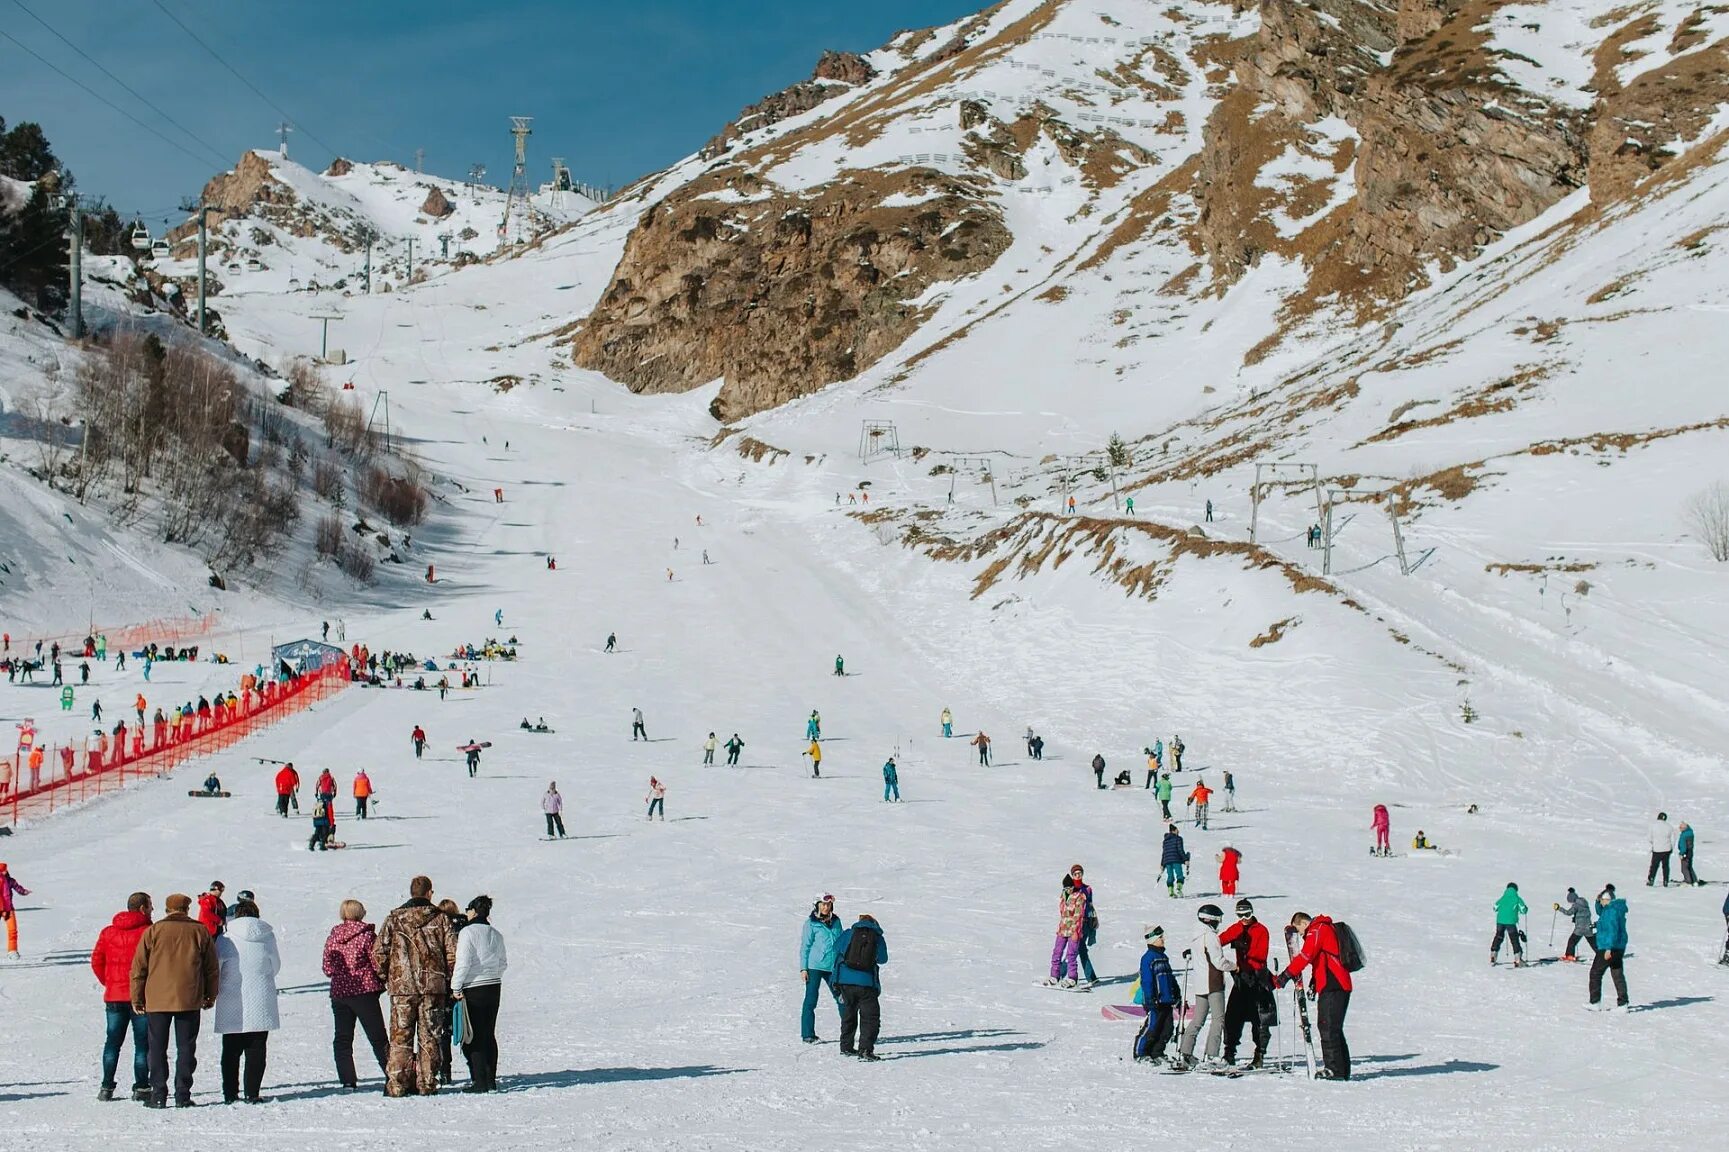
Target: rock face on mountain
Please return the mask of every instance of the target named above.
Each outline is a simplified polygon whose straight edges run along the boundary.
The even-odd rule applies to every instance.
[[[420,209],[422,214],[435,219],[442,219],[454,212],[454,205],[441,188],[434,186],[429,191]]]
[[[694,181],[647,211],[631,237],[611,286],[573,341],[573,360],[643,393],[678,392],[724,377],[725,382],[711,410],[727,421],[767,409],[858,373],[904,341],[926,317],[916,302],[930,285],[987,269],[1012,241],[999,211],[969,179],[918,169],[856,173],[805,193],[786,193],[738,169],[724,169]]]
[[[708,142],[701,151],[702,158],[710,159],[726,154],[744,133],[807,112],[852,86],[868,83],[877,73],[867,59],[855,53],[828,51],[821,56],[810,80],[793,85],[745,108],[736,120]]]

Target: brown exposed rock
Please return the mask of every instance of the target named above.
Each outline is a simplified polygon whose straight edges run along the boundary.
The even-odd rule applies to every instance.
[[[354,166],[351,161],[343,157],[336,157],[324,173],[328,177],[338,177],[346,175],[352,171]]]
[[[997,208],[985,201],[981,182],[921,169],[848,173],[830,184],[798,195],[786,192],[732,167],[705,175],[649,210],[633,232],[609,289],[573,341],[572,363],[602,372],[641,393],[680,392],[725,378],[712,412],[730,422],[856,375],[902,343],[928,315],[912,303],[932,285],[978,272],[990,266],[1013,240]]]
[[[439,186],[432,186],[420,209],[420,213],[435,219],[441,219],[451,214],[456,209],[454,204]]]
[[[736,119],[706,144],[699,154],[706,160],[728,153],[735,141],[745,133],[809,111],[850,87],[867,83],[876,76],[876,71],[863,56],[848,52],[825,51],[819,59],[811,79],[795,84],[745,108]]]

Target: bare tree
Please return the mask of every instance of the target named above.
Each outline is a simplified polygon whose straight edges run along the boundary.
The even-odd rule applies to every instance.
[[[1684,506],[1683,519],[1688,528],[1703,543],[1714,560],[1729,563],[1729,485],[1719,481],[1691,497]]]

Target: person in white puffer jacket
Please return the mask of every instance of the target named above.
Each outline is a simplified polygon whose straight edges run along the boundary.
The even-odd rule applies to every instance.
[[[451,983],[454,999],[461,1002],[471,1037],[461,1044],[470,1072],[470,1083],[465,1091],[470,1093],[489,1092],[496,1088],[497,1056],[496,1026],[501,994],[501,980],[508,966],[506,950],[502,935],[489,923],[493,903],[488,895],[474,897],[467,907],[468,923],[458,936],[456,960]]]
[[[279,1027],[277,976],[282,966],[273,928],[259,917],[259,906],[251,900],[240,900],[231,911],[227,929],[215,942],[219,971],[219,992],[213,1011],[213,1030],[222,1037],[221,1066],[224,1103],[232,1103],[241,1097],[241,1063],[244,1056],[244,1097],[247,1103],[259,1103],[266,1060],[268,1034]]]
[[[1220,943],[1219,928],[1223,915],[1222,909],[1213,904],[1204,904],[1196,911],[1201,930],[1189,950],[1189,960],[1195,967],[1193,990],[1194,1014],[1181,1039],[1177,1067],[1185,1070],[1197,1065],[1193,1053],[1201,1026],[1211,1020],[1204,1052],[1209,1061],[1217,1060],[1221,1051],[1226,996],[1224,974],[1236,970],[1235,952]]]
[[[1675,837],[1673,826],[1669,824],[1666,812],[1659,812],[1650,829],[1651,860],[1648,873],[1647,886],[1653,885],[1660,866],[1662,873],[1664,887],[1670,886],[1670,863],[1674,847]]]

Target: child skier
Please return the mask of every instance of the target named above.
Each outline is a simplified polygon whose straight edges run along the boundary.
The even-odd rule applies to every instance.
[[[942,730],[942,735],[946,738],[952,737],[953,733],[953,720],[951,711],[945,706],[941,713],[940,719]]]
[[[1164,1051],[1173,1034],[1173,1010],[1180,998],[1177,982],[1165,950],[1164,930],[1161,926],[1148,925],[1144,935],[1147,947],[1140,962],[1141,996],[1147,1010],[1146,1018],[1135,1039],[1133,1054],[1136,1061],[1157,1064],[1164,1061]]]
[[[1518,926],[1520,916],[1528,910],[1518,891],[1517,884],[1510,881],[1495,905],[1496,919],[1496,928],[1491,947],[1491,965],[1498,963],[1498,953],[1504,937],[1510,940],[1514,957],[1514,967],[1524,966],[1522,935]]]
[[[1568,887],[1564,903],[1554,903],[1553,908],[1557,911],[1566,910],[1572,922],[1572,926],[1562,959],[1569,962],[1577,962],[1575,951],[1579,942],[1583,940],[1595,955],[1597,948],[1595,941],[1590,903],[1578,894],[1573,887]]]

